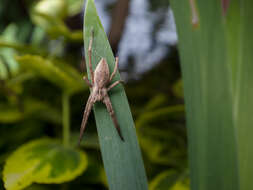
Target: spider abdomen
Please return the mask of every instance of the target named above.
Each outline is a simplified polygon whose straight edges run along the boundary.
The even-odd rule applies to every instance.
[[[95,86],[99,87],[97,88],[102,88],[107,85],[108,82],[110,78],[109,68],[107,63],[106,59],[102,58],[100,62],[98,64],[94,72],[94,80]]]

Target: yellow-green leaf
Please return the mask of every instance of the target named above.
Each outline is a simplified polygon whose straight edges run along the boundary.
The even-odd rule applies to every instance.
[[[34,182],[39,183],[59,183],[66,182],[72,180],[81,174],[87,167],[87,158],[84,152],[62,146],[61,144],[54,140],[48,139],[38,139],[23,145],[19,148],[8,158],[4,167],[3,176],[5,188],[8,190],[17,190],[22,189],[28,186]]]
[[[8,71],[6,67],[1,58],[0,59],[0,79],[6,79],[8,76]]]
[[[54,62],[50,60],[44,58],[40,56],[26,55],[24,56],[17,57],[17,61],[20,63],[22,68],[27,70],[31,70],[33,71],[40,76],[53,83],[61,88],[65,91],[72,93],[79,91],[86,89],[84,88],[88,89],[87,85],[85,85],[80,74],[72,68],[66,64],[62,63]]]
[[[15,50],[8,48],[1,48],[0,51],[0,55],[5,64],[7,71],[10,72],[11,75],[15,75],[18,73],[19,67],[19,66],[15,59],[13,58],[16,52],[15,51]],[[18,31],[18,27],[14,24],[9,24],[11,25],[8,25],[0,37],[0,46],[1,46],[3,42],[11,43],[17,41],[17,39],[16,35]],[[4,79],[7,77],[1,77]],[[1,62],[0,64],[2,64]]]
[[[189,179],[188,179],[184,181],[179,181],[170,189],[173,190],[190,190]]]
[[[65,17],[66,17],[67,11],[67,7],[65,1],[59,0],[53,0],[55,1],[49,0],[43,0],[41,1],[40,1],[32,8],[31,13],[32,13],[31,16],[32,19],[35,23],[43,28],[47,28],[51,24],[47,21],[40,17],[33,13],[40,13],[46,15],[47,15],[53,18],[62,19]]]
[[[176,171],[172,170],[168,170],[170,171],[166,171],[159,174],[152,180],[149,186],[149,189],[152,190],[168,190],[175,184],[177,180],[179,175]]]
[[[0,122],[3,123],[14,123],[19,122],[29,117],[36,117],[48,120],[55,123],[61,123],[62,118],[60,112],[56,109],[46,103],[45,102],[30,98],[23,100],[23,109],[22,111],[18,105],[12,106],[8,104],[0,104]]]
[[[84,2],[84,0],[67,0],[66,2],[68,6],[68,15],[70,16],[74,16],[82,11],[83,6]]]
[[[173,86],[173,92],[175,96],[179,98],[183,98],[183,83],[182,79],[179,79]]]
[[[157,175],[151,182],[149,186],[149,189],[152,190],[189,190],[189,179],[184,173],[183,175],[174,170],[168,170]]]

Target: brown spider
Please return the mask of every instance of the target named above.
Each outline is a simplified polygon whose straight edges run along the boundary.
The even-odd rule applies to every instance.
[[[89,60],[89,68],[91,76],[91,82],[84,76],[83,78],[91,89],[91,92],[86,105],[80,130],[80,135],[78,144],[80,145],[81,140],[86,126],[87,121],[93,105],[94,105],[94,103],[98,101],[102,101],[106,106],[107,110],[109,113],[115,126],[122,141],[124,141],[124,139],[121,133],[120,128],[113,109],[110,99],[107,93],[109,91],[114,87],[123,81],[117,81],[112,84],[107,88],[107,85],[111,82],[117,71],[118,65],[118,57],[116,57],[115,66],[111,75],[110,77],[109,68],[107,62],[105,58],[102,58],[96,67],[95,71],[93,73],[91,61],[92,52],[93,32],[92,30],[92,35],[90,40],[88,52]]]

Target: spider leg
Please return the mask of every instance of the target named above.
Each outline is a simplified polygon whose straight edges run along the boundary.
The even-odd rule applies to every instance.
[[[120,80],[118,81],[117,81],[111,84],[107,89],[107,91],[109,91],[114,87],[119,84],[125,82],[121,80]]]
[[[109,113],[115,126],[115,128],[116,128],[119,135],[122,141],[124,141],[124,139],[121,133],[121,132],[116,116],[114,111],[110,100],[107,94],[104,98],[103,102],[106,106],[107,110]]]
[[[110,77],[109,82],[112,80],[116,73],[118,68],[118,64],[119,60],[118,57],[116,57],[114,70],[113,71]]]
[[[85,77],[84,75],[83,80],[85,80],[85,81],[90,88],[92,88],[92,85],[86,76]]]
[[[92,56],[92,45],[94,36],[94,32],[92,29],[91,38],[89,44],[88,52],[89,60],[89,68],[91,76],[92,86],[94,83],[94,72],[92,68],[92,64],[91,60]]]
[[[87,102],[86,105],[84,112],[81,126],[80,130],[80,134],[79,138],[78,145],[79,146],[84,132],[88,118],[91,111],[92,107],[94,103],[92,93],[89,97]]]

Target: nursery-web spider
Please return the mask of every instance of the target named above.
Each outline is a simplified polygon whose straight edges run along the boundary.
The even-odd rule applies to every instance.
[[[109,68],[107,62],[105,58],[102,58],[96,67],[95,71],[93,72],[91,60],[92,54],[92,49],[93,37],[94,33],[92,30],[92,33],[90,41],[88,50],[89,62],[89,68],[91,76],[91,82],[84,76],[83,78],[91,89],[91,92],[87,102],[86,105],[84,112],[81,126],[80,131],[80,135],[78,144],[80,145],[81,140],[86,126],[89,115],[93,106],[95,102],[100,101],[102,101],[106,106],[107,110],[109,113],[115,126],[122,141],[124,141],[124,139],[121,133],[121,131],[117,120],[109,97],[107,92],[117,85],[123,81],[117,81],[113,83],[108,87],[107,86],[112,80],[115,75],[117,71],[118,65],[118,57],[116,57],[115,66],[111,76],[110,75]]]

